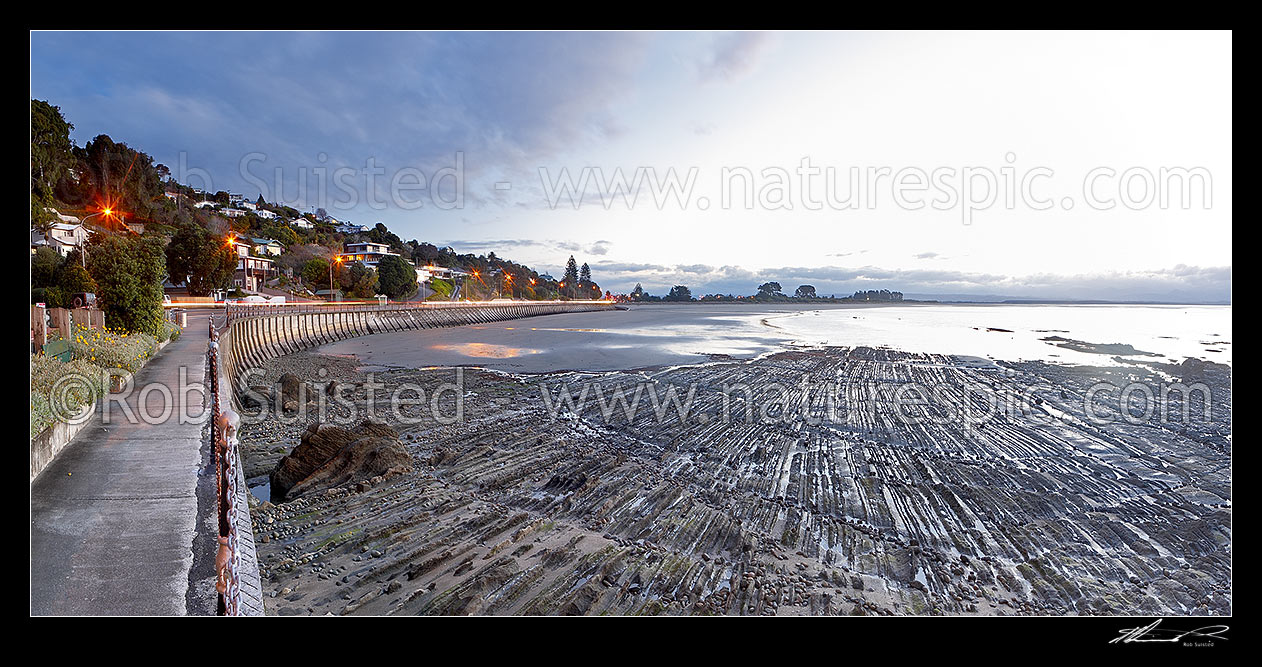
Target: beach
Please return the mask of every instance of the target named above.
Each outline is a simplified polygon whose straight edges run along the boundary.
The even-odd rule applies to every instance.
[[[253,513],[268,614],[566,614],[915,615],[1218,614],[1231,612],[1231,368],[1222,363],[1096,354],[1097,366],[1003,360],[858,347],[796,345],[765,313],[694,308],[673,312],[671,327],[651,326],[660,310],[538,317],[490,326],[378,335],[272,360],[265,370],[268,383],[288,372],[306,379],[314,395],[332,378],[347,395],[348,433],[369,414],[368,386],[419,388],[427,397],[456,382],[461,392],[440,394],[440,414],[374,415],[392,428],[412,465],[280,500],[261,493]],[[1123,419],[1119,393],[1091,394],[1099,385],[1160,387],[1174,380],[1210,389],[1209,411],[1195,420]],[[257,485],[301,442],[313,416],[247,424],[242,438],[247,478]],[[936,391],[911,421],[897,393],[906,385]],[[662,342],[647,358],[613,345],[619,339]],[[714,346],[692,331],[717,319],[729,322]],[[632,414],[612,396],[646,394]],[[586,386],[587,401],[564,403],[561,392],[577,397]],[[461,419],[445,421],[460,402]]]
[[[863,346],[1011,361],[1039,360],[1058,363],[1088,365],[1144,362],[1155,359],[1176,363],[1190,356],[1230,365],[1232,358],[1230,307],[1207,306],[1034,306],[969,304],[882,304],[870,303],[809,305],[789,304],[643,304],[621,311],[552,315],[487,325],[383,334],[337,342],[318,349],[321,354],[352,357],[366,368],[411,368],[464,365],[526,374],[567,370],[610,371],[699,363],[722,358],[748,359],[778,351],[828,346]],[[1102,345],[1130,343],[1138,354],[1121,358]],[[1080,343],[1068,348],[1061,338]]]

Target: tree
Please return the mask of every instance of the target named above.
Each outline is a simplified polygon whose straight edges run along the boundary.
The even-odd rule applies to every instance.
[[[81,264],[81,260],[76,250],[64,261],[56,272],[55,281],[58,288],[68,297],[80,293],[95,293],[96,285],[87,271]]]
[[[691,301],[692,298],[690,290],[687,286],[677,285],[672,288],[664,300],[671,301]]]
[[[178,285],[186,284],[191,296],[208,296],[216,289],[225,288],[230,283],[239,261],[234,246],[215,236],[198,224],[190,223],[181,226],[166,247],[166,264],[171,282]]]
[[[768,298],[782,297],[782,286],[777,282],[769,282],[763,284],[758,287],[758,296]]]
[[[57,251],[45,246],[38,249],[31,259],[31,283],[33,287],[48,287],[55,285],[55,276],[63,261],[62,257]]]
[[[347,264],[341,264],[336,273],[337,281],[343,291],[350,297],[364,299],[371,298],[376,294],[377,278],[375,271],[359,262],[351,262]]]
[[[800,285],[795,292],[795,298],[816,298],[817,296],[815,287],[810,285]]]
[[[77,152],[82,168],[80,178],[80,187],[95,202],[108,205],[130,217],[149,220],[157,207],[154,203],[159,200],[165,201],[162,185],[151,156],[114,141],[107,135],[102,134],[97,136]]]
[[[109,323],[126,331],[147,333],[158,337],[163,332],[164,324],[162,301],[163,294],[162,283],[167,274],[165,256],[162,240],[156,236],[123,236],[94,234],[89,239],[87,261],[89,273],[97,286],[96,293]]]
[[[377,272],[378,282],[381,292],[392,299],[403,299],[414,295],[418,288],[416,271],[405,260],[398,256],[388,255],[380,260],[377,266]]]
[[[581,267],[579,273],[579,281],[580,285],[586,285],[591,284],[592,280],[591,271],[588,264],[584,262]]]
[[[54,189],[60,180],[68,174],[75,161],[70,133],[74,126],[65,120],[58,107],[50,105],[45,101],[31,100],[31,146],[30,150],[32,197],[32,222],[39,224],[51,221],[51,215],[43,209],[54,203]]]
[[[329,262],[323,258],[319,257],[308,259],[303,265],[300,271],[300,276],[303,282],[309,286],[317,286],[328,282],[329,274]]]
[[[412,256],[428,264],[433,264],[439,257],[441,253],[437,247],[430,243],[418,243],[414,241],[409,244],[413,247]]]
[[[579,280],[579,273],[577,264],[572,254],[567,261],[565,272],[562,281],[563,285],[562,289],[563,293],[572,296],[577,288]]]

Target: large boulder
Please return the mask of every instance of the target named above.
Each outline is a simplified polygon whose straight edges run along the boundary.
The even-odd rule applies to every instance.
[[[357,427],[349,428],[327,424],[312,424],[303,435],[298,446],[288,455],[281,459],[270,476],[272,498],[282,500],[290,500],[311,492],[330,488],[354,481],[368,480],[376,476],[412,471],[412,459],[393,428],[380,422],[366,420]]]
[[[315,393],[297,376],[291,373],[285,373],[279,377],[277,383],[281,409],[285,412],[289,413],[297,411],[304,405],[315,398]]]

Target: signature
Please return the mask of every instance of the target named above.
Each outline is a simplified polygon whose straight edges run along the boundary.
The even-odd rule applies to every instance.
[[[1225,625],[1211,625],[1191,630],[1178,630],[1164,629],[1159,627],[1164,619],[1158,619],[1147,626],[1134,628],[1122,629],[1120,636],[1114,638],[1108,643],[1177,643],[1182,641],[1186,638],[1229,639],[1222,635],[1230,629]]]

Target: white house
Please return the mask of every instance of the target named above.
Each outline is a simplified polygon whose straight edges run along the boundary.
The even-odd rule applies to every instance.
[[[314,223],[304,217],[299,217],[289,222],[295,227],[305,230],[309,230],[314,229]]]
[[[344,262],[357,261],[369,267],[375,267],[385,256],[399,256],[399,253],[391,252],[388,245],[368,242],[344,244],[344,253],[337,256]]]
[[[276,240],[261,238],[252,238],[252,248],[255,255],[262,256],[278,256],[283,253],[284,248],[282,244]]]
[[[236,238],[233,242],[237,252],[238,262],[233,281],[236,286],[255,292],[263,282],[273,277],[276,271],[274,261],[267,257],[262,257],[253,253],[254,245]]]
[[[213,207],[217,206],[217,203],[212,201],[207,200],[203,200],[192,205],[196,208],[201,209],[209,207]]]
[[[242,201],[240,205],[244,208],[251,211],[256,211],[258,206],[254,203],[247,201]]]
[[[340,223],[335,226],[335,230],[340,233],[347,234],[351,234],[367,232],[368,230],[367,226],[354,224],[347,222],[349,223]]]
[[[460,278],[470,274],[460,270],[432,265],[428,265],[418,267],[418,280],[425,281],[431,278],[436,278],[448,280]]]
[[[277,214],[272,211],[265,209],[257,209],[255,212],[258,217],[260,218],[269,220],[277,218]]]
[[[231,218],[236,218],[244,216],[247,212],[242,209],[230,208],[225,208],[220,212],[225,216]]]
[[[87,239],[87,229],[81,224],[73,223],[54,223],[48,231],[42,233],[37,230],[32,230],[32,250],[44,246],[51,247],[64,257],[77,248],[81,248]]]

